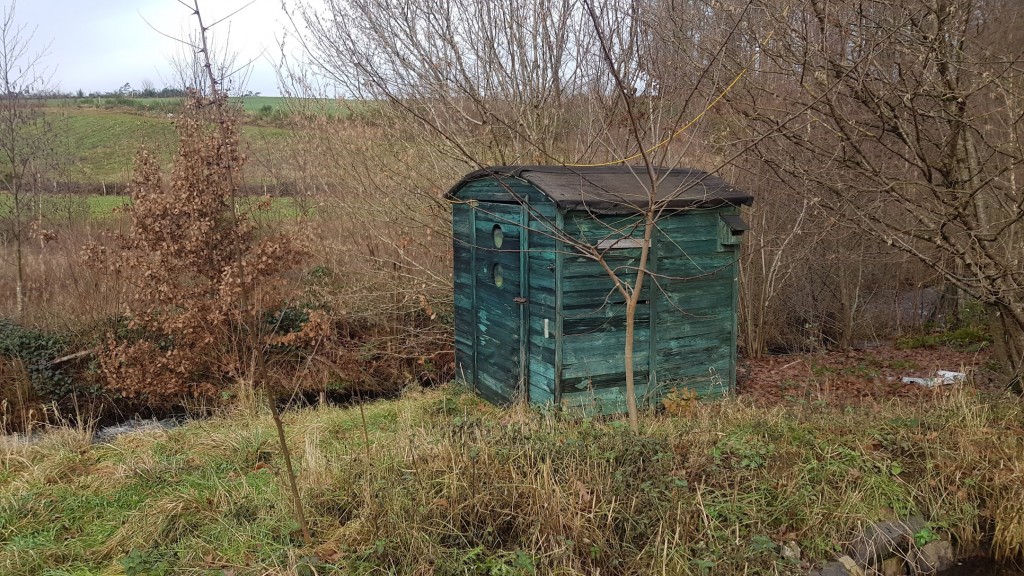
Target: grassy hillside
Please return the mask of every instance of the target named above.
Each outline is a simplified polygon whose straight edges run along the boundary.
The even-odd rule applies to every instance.
[[[130,197],[122,194],[100,195],[56,194],[47,194],[38,196],[32,196],[28,203],[27,209],[34,217],[41,216],[44,222],[55,223],[65,223],[70,221],[103,220],[117,217],[120,210],[131,203]],[[311,213],[313,209],[297,202],[291,197],[272,197],[267,201],[259,196],[241,197],[237,204],[240,212],[251,215],[258,221],[274,221],[292,219]],[[10,194],[0,192],[0,218],[8,217],[11,213],[12,201]]]
[[[644,417],[641,436],[632,436],[621,420],[590,420],[522,409],[500,410],[455,387],[369,404],[364,416],[358,408],[305,409],[286,413],[286,427],[315,546],[304,547],[291,512],[282,461],[269,417],[251,409],[171,429],[132,433],[106,443],[91,443],[89,430],[57,429],[31,444],[0,437],[0,573],[14,576],[44,574],[481,574],[807,574],[808,562],[828,558],[862,522],[921,513],[932,532],[950,532],[961,545],[976,544],[987,521],[994,522],[997,551],[1016,554],[1024,544],[1024,433],[1019,400],[959,390],[910,403],[890,402],[856,408],[823,404],[764,408],[739,399],[675,406],[670,415]],[[782,559],[780,544],[798,542],[804,562]]]
[[[74,181],[88,183],[104,183],[127,182],[130,176],[133,159],[140,147],[147,146],[168,160],[174,148],[175,138],[172,120],[123,112],[92,109],[71,110],[67,108],[56,122],[56,126],[65,144],[64,148],[76,159],[69,178]]]
[[[176,145],[173,118],[159,115],[148,115],[122,110],[110,110],[94,108],[52,108],[51,118],[60,140],[60,150],[67,150],[72,159],[69,177],[73,182],[93,185],[127,182],[130,176],[134,158],[140,147],[146,146],[168,162]],[[264,156],[286,141],[290,131],[284,128],[269,126],[246,125],[242,129],[242,138],[254,156]],[[248,169],[249,177],[258,180],[267,177],[266,171],[254,162]]]
[[[134,157],[141,146],[145,146],[168,162],[175,146],[174,118],[179,110],[181,100],[177,98],[71,98],[44,100],[40,109],[46,113],[55,138],[54,144],[67,168],[61,178],[97,191],[115,192],[130,179]],[[336,101],[315,99],[291,100],[281,97],[256,96],[237,99],[245,111],[241,135],[250,161],[245,169],[247,183],[258,186],[276,180],[272,171],[293,130],[295,113],[308,113],[347,116],[355,109],[367,110],[367,104],[342,104]]]
[[[134,158],[140,147],[145,146],[168,162],[175,148],[174,115],[180,105],[179,98],[153,98],[119,99],[85,98],[47,100],[43,110],[47,113],[57,141],[56,146],[70,166],[66,177],[73,182],[93,186],[100,184],[123,183],[129,180]],[[242,129],[242,136],[251,157],[265,159],[282,146],[290,133],[287,115],[282,114],[286,101],[280,97],[255,97],[245,99],[245,110],[250,112]],[[273,178],[265,166],[253,161],[247,168],[247,175],[253,182]]]
[[[102,97],[92,98],[86,98],[58,98],[50,99],[45,102],[48,107],[69,108],[107,108],[134,109],[153,112],[166,111],[172,111],[180,106],[181,98],[106,98]],[[241,102],[244,110],[250,113],[254,113],[268,106],[273,110],[287,108],[286,98],[274,96],[250,96],[242,98],[234,98],[233,100]]]

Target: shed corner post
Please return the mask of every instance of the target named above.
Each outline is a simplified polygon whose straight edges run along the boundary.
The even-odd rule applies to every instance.
[[[557,408],[561,406],[562,396],[563,350],[563,322],[564,318],[563,299],[563,291],[564,259],[566,246],[563,237],[565,229],[565,219],[563,211],[559,208],[556,213],[555,224],[556,228],[555,251],[555,277],[554,281],[555,297],[555,322],[554,335],[555,339],[554,362],[554,402]]]
[[[735,256],[732,267],[732,313],[731,356],[728,394],[737,394],[738,341],[738,323],[739,301],[739,275],[742,252],[742,240],[735,247]],[[735,212],[740,213],[738,207]]]
[[[649,296],[648,300],[649,312],[649,347],[648,386],[646,395],[649,400],[653,399],[658,387],[657,374],[657,352],[658,348],[657,335],[657,319],[658,299],[660,287],[656,280],[658,269],[657,232],[651,235],[647,266],[649,278],[648,282]]]
[[[470,249],[470,269],[471,279],[470,283],[472,324],[472,349],[473,365],[471,377],[473,389],[479,393],[478,374],[478,347],[479,329],[477,320],[478,314],[477,287],[477,268],[478,264],[477,257],[476,218],[477,201],[471,199],[468,203],[469,207]]]
[[[529,296],[530,292],[529,273],[529,231],[530,215],[528,206],[524,200],[521,204],[521,225],[519,249],[520,267],[520,298],[516,300],[520,302],[520,357],[519,378],[522,397],[526,404],[530,404],[530,330],[531,320]]]

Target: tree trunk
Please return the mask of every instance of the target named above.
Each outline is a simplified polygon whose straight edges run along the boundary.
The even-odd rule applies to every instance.
[[[25,297],[24,292],[24,283],[23,262],[20,238],[17,234],[15,238],[16,246],[16,265],[17,269],[16,274],[16,312],[19,316],[23,313]]]
[[[993,339],[994,358],[1001,368],[1002,374],[1007,378],[1008,386],[1018,392],[1024,392],[1024,310],[1014,310],[1005,304],[992,304],[987,307],[990,329]]]
[[[19,317],[23,313],[25,304],[24,275],[23,250],[20,203],[22,200],[19,195],[19,191],[15,188],[12,193],[14,221],[13,223],[15,247],[16,271],[15,292],[16,290],[16,312]]]
[[[630,428],[634,433],[638,433],[638,410],[635,393],[634,352],[635,314],[639,292],[635,291],[627,301],[624,360],[626,391],[626,403]]]
[[[635,389],[634,350],[635,314],[642,292],[647,272],[654,226],[657,222],[654,212],[654,197],[653,191],[649,199],[650,205],[645,215],[644,233],[639,261],[632,291],[628,293],[626,300],[626,322],[624,356],[624,362],[626,386],[626,401],[630,427],[633,433],[639,433],[638,414]],[[652,191],[657,184],[656,178],[651,177]]]
[[[282,420],[276,404],[276,397],[266,385],[263,389],[267,395],[268,404],[278,437],[279,446],[282,451],[295,518],[300,527],[304,543],[308,547],[312,547],[313,543],[306,519],[294,469],[291,459],[291,455],[289,450]]]

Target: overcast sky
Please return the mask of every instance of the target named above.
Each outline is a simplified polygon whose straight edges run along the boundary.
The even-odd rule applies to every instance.
[[[50,44],[43,62],[51,75],[51,86],[67,92],[114,91],[127,82],[138,90],[147,79],[157,88],[179,85],[169,63],[170,58],[181,51],[181,45],[153,30],[148,23],[169,36],[183,37],[194,28],[195,19],[179,0],[19,0],[16,5],[16,20],[35,32],[33,42],[37,49]],[[273,63],[280,59],[278,43],[283,34],[285,18],[280,0],[254,0],[253,4],[213,29],[219,40],[230,30],[230,49],[238,54],[238,63],[254,60],[246,89],[274,96],[279,92]],[[199,0],[204,20],[208,25],[246,5],[249,0]],[[10,5],[10,0],[0,0],[1,5]]]

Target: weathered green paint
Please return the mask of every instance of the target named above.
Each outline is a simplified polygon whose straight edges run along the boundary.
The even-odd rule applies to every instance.
[[[453,250],[455,294],[455,331],[456,359],[459,369],[458,376],[472,382],[476,382],[475,357],[476,334],[474,313],[475,307],[475,285],[473,281],[475,255],[475,246],[473,233],[475,217],[472,206],[464,201],[453,205]]]
[[[565,240],[560,236],[556,235],[555,248],[555,329],[554,336],[555,340],[554,389],[554,398],[556,405],[561,405],[563,398],[562,389],[563,376],[564,336],[564,281],[565,257],[567,248]],[[555,218],[556,232],[565,231],[565,214],[559,211]]]
[[[660,291],[659,286],[654,283],[660,281],[658,274],[659,268],[659,239],[657,235],[652,234],[647,268],[651,276],[644,279],[644,289],[641,294],[648,293],[649,330],[648,369],[650,387],[657,390],[658,382],[657,346],[658,340],[658,306]]]
[[[528,361],[530,350],[529,330],[530,308],[529,300],[526,296],[529,292],[529,228],[528,224],[530,216],[527,203],[523,203],[519,207],[520,242],[518,247],[519,253],[520,281],[520,294],[517,301],[521,320],[519,323],[520,335],[519,362],[519,389],[525,401],[530,402],[530,373]]]
[[[554,204],[542,201],[523,207],[528,210],[528,236],[529,254],[525,255],[528,261],[528,276],[529,290],[526,304],[529,308],[528,330],[530,351],[528,361],[529,401],[534,404],[548,404],[554,402],[555,386],[555,341],[553,337],[555,312],[555,240],[553,236],[556,229],[554,222],[558,214]],[[544,320],[549,324],[549,337],[544,336]]]
[[[472,382],[476,383],[479,382],[479,373],[478,369],[479,363],[478,351],[479,335],[476,314],[479,309],[477,294],[477,286],[476,277],[478,273],[479,262],[477,256],[476,216],[477,212],[476,207],[477,201],[473,200],[470,206],[470,222],[469,239],[471,250],[469,268],[471,275],[470,281],[471,289],[471,302],[472,308],[470,312],[470,322],[472,326],[473,337],[472,342]]]
[[[500,203],[480,201],[476,207],[476,271],[475,277],[476,295],[476,371],[478,388],[485,388],[502,403],[507,403],[525,394],[524,347],[523,309],[520,301],[523,296],[524,280],[522,268],[522,253],[524,230],[521,204]]]
[[[642,217],[635,215],[596,216],[590,213],[561,211],[542,191],[517,178],[485,178],[462,186],[454,209],[456,357],[460,372],[488,400],[502,404],[521,398],[532,404],[554,404],[591,413],[621,412],[625,409],[623,356],[625,344],[625,301],[599,263],[574,251],[569,238],[604,248],[605,261],[632,283],[641,253],[635,242],[643,237]],[[723,236],[721,214],[736,214],[738,209],[729,205],[718,208],[689,210],[665,215],[656,223],[647,263],[648,273],[635,315],[634,358],[638,402],[656,405],[664,394],[675,387],[687,387],[709,398],[729,393],[735,385],[738,287],[738,238],[726,227],[729,237]],[[504,284],[496,287],[492,273],[495,263],[504,269]],[[502,226],[504,243],[494,247],[493,226]]]

